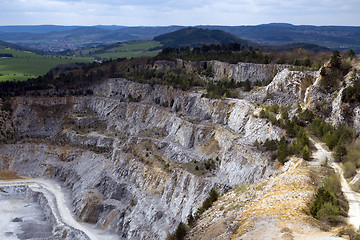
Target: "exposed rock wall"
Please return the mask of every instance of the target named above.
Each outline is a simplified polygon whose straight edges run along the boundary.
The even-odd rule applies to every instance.
[[[226,78],[230,79],[234,79],[236,82],[249,80],[250,82],[261,81],[259,82],[271,80],[275,75],[285,69],[289,68],[289,65],[271,64],[264,64],[244,63],[240,62],[236,64],[230,64],[218,61],[210,61],[209,64],[211,64],[215,77],[219,79]]]
[[[309,88],[315,83],[317,78],[319,77],[319,73],[314,71],[291,71],[288,69],[284,69],[275,76],[273,80],[265,89],[266,95],[274,102],[284,104],[291,105],[295,103],[303,103],[307,101]]]
[[[2,186],[0,190],[11,198],[13,197],[23,199],[30,202],[35,202],[39,204],[43,211],[45,216],[46,220],[53,229],[51,238],[52,237],[56,239],[73,240],[73,239],[84,240],[90,239],[82,232],[64,224],[63,222],[58,222],[51,208],[50,207],[47,199],[42,192],[35,191],[27,185],[21,185],[17,186]],[[32,236],[33,234],[35,238],[38,233],[34,232],[35,233],[28,233],[24,237],[26,239]]]
[[[186,222],[188,214],[195,212],[210,190],[214,186],[221,190],[243,183],[250,183],[273,174],[278,171],[275,163],[271,161],[269,156],[252,146],[255,141],[263,142],[266,138],[279,139],[283,131],[255,114],[256,107],[246,100],[232,99],[221,100],[202,98],[200,92],[186,92],[167,86],[141,84],[121,79],[110,79],[93,88],[94,95],[85,97],[17,97],[13,103],[14,112],[12,117],[18,137],[32,138],[29,143],[0,146],[0,159],[11,159],[10,169],[27,176],[48,176],[61,180],[72,193],[74,211],[80,220],[95,223],[116,233],[124,239],[164,239],[168,231],[172,232],[180,221]],[[214,168],[206,169],[203,164],[212,157]],[[141,100],[137,102],[128,101],[130,95]]]
[[[281,64],[264,64],[244,63],[240,62],[236,64],[232,64],[215,60],[211,61],[194,62],[190,61],[184,61],[180,59],[176,61],[158,61],[154,63],[154,69],[162,69],[169,70],[173,68],[181,68],[185,69],[188,73],[196,72],[204,70],[205,66],[211,66],[214,76],[214,80],[220,80],[224,78],[231,79],[237,82],[244,81],[248,80],[252,82],[259,81],[266,81],[270,80],[279,72],[290,67],[289,65]]]

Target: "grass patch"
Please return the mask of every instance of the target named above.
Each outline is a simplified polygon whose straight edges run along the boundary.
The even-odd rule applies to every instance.
[[[73,52],[77,56],[90,56],[97,57],[103,59],[131,58],[144,57],[144,56],[148,57],[152,57],[158,55],[161,51],[160,49],[162,45],[158,42],[154,41],[128,41],[130,42],[118,43],[110,45],[95,47],[97,48],[84,49]]]
[[[157,55],[160,51],[161,50],[158,50],[154,51],[133,51],[115,52],[111,52],[100,54],[94,55],[103,59],[107,59],[124,58],[133,58],[147,56],[152,57]]]
[[[12,54],[14,57],[0,59],[0,81],[21,81],[36,77],[42,75],[46,74],[49,70],[61,64],[66,64],[76,62],[89,62],[93,61],[93,57],[67,57],[63,56],[41,55],[25,51],[20,51],[6,48],[8,49],[0,49],[0,54]]]

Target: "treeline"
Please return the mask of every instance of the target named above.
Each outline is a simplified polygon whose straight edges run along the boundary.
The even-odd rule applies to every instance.
[[[0,58],[6,57],[10,57],[9,58],[14,56],[12,54],[0,53]]]
[[[259,63],[266,64],[271,63],[284,64],[288,64],[296,66],[310,67],[318,69],[328,60],[330,54],[327,52],[314,53],[314,52],[302,49],[292,49],[288,51],[276,52],[265,52],[258,49],[254,49],[253,47],[245,47],[238,43],[231,43],[227,44],[217,45],[214,44],[191,48],[187,47],[175,48],[170,47],[164,48],[160,54],[154,59],[159,60],[174,60],[180,58],[184,60],[195,61],[204,61],[217,60],[234,64],[240,62]]]
[[[251,47],[247,48],[238,43],[230,43],[228,44],[217,45],[213,44],[209,45],[204,45],[201,47],[195,47],[191,49],[189,47],[173,48],[172,47],[164,48],[160,54],[156,57],[156,60],[174,60],[180,58],[184,60],[197,61],[202,61],[217,60],[230,63],[246,62],[257,63],[270,63],[271,60],[267,54],[265,54],[258,50],[256,50]]]
[[[66,71],[67,69],[62,70],[58,68],[51,70],[45,75],[23,81],[12,81],[0,82],[0,98],[23,95],[32,90],[34,94],[40,94],[35,91],[52,89],[62,94],[67,93],[67,94],[76,95],[87,93],[87,87],[97,82],[99,82],[118,72],[123,72],[131,66],[137,66],[146,64],[149,58],[142,58],[131,60],[124,59],[110,60],[100,63],[94,62],[90,64],[83,65],[82,67],[76,67],[70,71]]]
[[[262,52],[251,47],[247,48],[237,43],[228,43],[230,44],[217,45],[213,44],[209,45],[204,45],[201,47],[195,47],[191,49],[189,47],[173,48],[172,47],[164,48],[160,54],[155,58],[158,60],[174,60],[180,58],[184,60],[195,61],[204,61],[217,60],[230,63],[246,62],[255,63],[262,63],[266,64],[271,62],[269,55]]]
[[[157,84],[165,84],[170,85],[176,88],[179,88],[183,90],[187,90],[193,87],[198,86],[205,86],[206,84],[204,80],[199,77],[196,73],[188,73],[183,69],[176,69],[169,71],[150,69],[146,69],[145,68],[141,69],[129,70],[123,73],[115,75],[112,75],[112,77],[124,77],[130,80],[136,81],[142,83],[148,83],[152,85]]]

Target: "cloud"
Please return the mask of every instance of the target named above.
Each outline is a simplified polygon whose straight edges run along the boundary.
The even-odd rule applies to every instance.
[[[189,0],[172,0],[168,1],[152,0],[80,0],[1,0],[0,21],[3,25],[26,24],[47,24],[80,25],[112,24],[133,26],[140,25],[190,25],[205,24],[228,25],[248,25],[275,22],[287,22],[295,24],[334,25],[360,25],[358,14],[360,10],[360,0],[345,0],[341,1],[329,0],[227,0],[220,1],[216,0],[201,0],[197,1]]]

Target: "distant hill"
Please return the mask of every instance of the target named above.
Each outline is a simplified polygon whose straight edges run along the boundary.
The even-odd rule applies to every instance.
[[[3,41],[0,40],[0,49],[9,48],[16,50],[22,51],[26,51],[34,53],[41,55],[43,55],[47,53],[45,52],[37,49],[33,49],[28,47],[21,46],[14,44]]]
[[[256,42],[263,45],[280,45],[294,43],[306,43],[313,44],[329,48],[335,50],[335,49],[340,51],[352,49],[359,53],[360,53],[360,27],[342,26],[322,26],[300,25],[294,25],[282,23],[274,23],[270,24],[265,24],[254,26],[199,26],[197,27],[208,29],[219,29],[232,34],[246,40]]]
[[[43,33],[58,32],[67,31],[83,27],[85,26],[71,26],[51,25],[16,25],[14,26],[0,26],[0,32],[13,33]],[[93,26],[95,27],[110,30],[117,30],[123,28],[125,28],[125,26],[110,25],[96,25],[98,26]]]
[[[27,33],[23,32],[1,32],[1,26],[0,29],[0,39],[6,41],[21,45],[44,50],[48,51],[59,52],[67,49],[74,50],[86,47],[90,47],[134,40],[152,40],[155,36],[174,31],[183,28],[179,26],[157,27],[127,27],[103,26],[88,27],[79,27],[63,30],[65,31],[58,31],[38,33],[30,32]]]
[[[244,46],[248,46],[252,44],[229,33],[219,30],[211,30],[205,29],[195,28],[189,27],[191,28],[186,28],[173,32],[161,35],[154,38],[154,40],[159,42],[165,47],[192,47],[205,45],[216,44],[239,43]]]
[[[182,26],[151,27],[102,26],[102,25],[90,27],[66,26],[40,25],[42,26],[0,26],[0,38],[1,40],[25,46],[48,51],[62,51],[68,49],[78,49],[84,47],[89,47],[133,40],[152,40],[154,37],[186,28]],[[342,51],[351,49],[360,54],[360,27],[338,26],[320,26],[294,25],[283,23],[274,23],[254,26],[195,26],[198,28],[212,30],[220,30],[231,34],[244,40],[264,45],[280,45],[296,43],[302,43],[313,44]]]
[[[155,56],[162,50],[162,45],[158,42],[146,40],[144,41],[135,41],[121,42],[113,44],[107,45],[101,45],[96,47],[88,48],[83,48],[79,50],[69,51],[65,51],[60,53],[61,55],[83,57],[93,57],[99,60],[102,59],[130,58],[134,57],[147,56]]]

